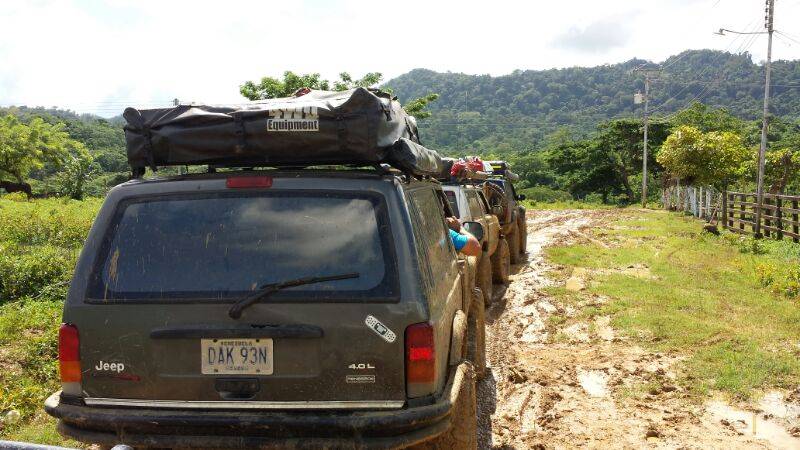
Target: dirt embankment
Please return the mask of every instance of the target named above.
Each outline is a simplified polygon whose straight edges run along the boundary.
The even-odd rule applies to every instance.
[[[779,398],[767,399],[751,411],[737,410],[720,401],[702,403],[688,397],[675,381],[681,358],[647,351],[618,335],[610,325],[610,317],[601,316],[561,325],[550,316],[579,317],[581,309],[605,303],[603,298],[590,298],[576,307],[563,305],[546,295],[541,289],[552,283],[545,275],[550,268],[542,253],[544,247],[561,242],[594,242],[584,230],[600,225],[614,215],[614,211],[534,211],[528,218],[528,261],[516,268],[510,287],[495,293],[494,303],[487,312],[487,356],[492,370],[478,387],[479,448],[682,448],[689,449],[800,448],[800,440],[792,435],[791,422],[796,421],[800,410]],[[582,289],[577,276],[574,289]]]

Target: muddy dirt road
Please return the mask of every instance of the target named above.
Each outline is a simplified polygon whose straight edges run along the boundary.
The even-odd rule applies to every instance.
[[[673,448],[692,449],[721,448],[800,448],[800,440],[792,435],[792,423],[800,412],[779,398],[773,399],[776,406],[763,405],[752,410],[737,410],[720,401],[698,402],[689,398],[674,381],[681,357],[649,352],[619,336],[610,325],[610,317],[601,317],[560,327],[550,316],[578,317],[580,309],[603,303],[603,298],[590,298],[577,307],[561,305],[541,290],[551,282],[545,274],[551,268],[543,256],[543,248],[558,242],[595,241],[586,233],[591,227],[602,226],[616,211],[534,211],[528,217],[528,260],[515,268],[511,286],[495,294],[494,301],[487,313],[487,357],[492,370],[478,386],[479,448]],[[658,386],[637,395],[626,395],[643,386]]]

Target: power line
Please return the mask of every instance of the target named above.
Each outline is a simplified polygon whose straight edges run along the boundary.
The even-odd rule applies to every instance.
[[[685,104],[684,109],[686,107],[706,94],[711,87],[715,87],[719,84],[725,71],[720,70],[720,72],[716,79],[705,87],[700,93],[696,95]],[[661,110],[671,101],[675,100],[682,93],[692,85],[688,85],[657,107],[653,108],[653,112]],[[747,38],[744,38],[737,51],[740,54],[751,46],[755,41],[756,34],[754,35],[747,44]],[[721,62],[722,58],[730,47],[738,40],[741,35],[738,35],[726,48],[720,55],[719,62]],[[702,76],[711,69],[712,65],[709,65],[700,75]],[[748,26],[754,22],[752,20]]]
[[[670,67],[678,62],[692,52],[690,50],[686,50],[674,60],[667,64],[660,66],[664,70]],[[696,26],[703,17],[703,14],[697,14],[695,20],[692,24],[692,27]],[[716,0],[714,4],[709,8],[712,10],[718,6],[721,0]]]
[[[781,31],[775,30],[775,34],[776,33],[784,38],[788,39],[794,42],[795,43],[800,44],[800,40],[796,39],[790,35]]]

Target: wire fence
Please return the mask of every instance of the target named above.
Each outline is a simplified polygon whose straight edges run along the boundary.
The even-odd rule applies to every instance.
[[[698,218],[711,221],[716,217],[719,206],[721,196],[719,191],[709,186],[702,187],[676,185],[662,190],[662,202],[665,209],[684,212]]]

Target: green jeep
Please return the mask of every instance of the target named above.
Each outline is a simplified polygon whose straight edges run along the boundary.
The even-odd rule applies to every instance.
[[[112,189],[101,208],[78,261],[65,305],[58,343],[62,389],[46,401],[46,411],[57,419],[60,433],[80,441],[108,445],[122,443],[136,447],[230,448],[273,447],[399,448],[426,442],[446,448],[475,448],[476,438],[475,379],[485,371],[483,297],[474,284],[475,262],[458,257],[449,238],[443,212],[445,198],[438,182],[411,179],[381,170],[238,170],[149,180],[136,179]],[[466,225],[480,240],[483,230],[478,223]]]

